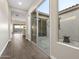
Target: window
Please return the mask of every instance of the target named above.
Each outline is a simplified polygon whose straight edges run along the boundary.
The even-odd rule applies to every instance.
[[[39,29],[39,34],[38,32],[39,36],[47,36],[47,20],[45,19],[39,18],[38,24],[39,23],[38,25]]]
[[[14,24],[14,31],[13,29],[14,33],[22,33],[24,29],[25,25],[21,24],[23,25],[18,24]]]
[[[59,20],[58,18],[59,22],[59,42],[61,42],[74,46],[79,47],[79,0],[59,0],[58,4],[59,3],[58,7],[59,5],[59,12],[58,10],[59,16]]]

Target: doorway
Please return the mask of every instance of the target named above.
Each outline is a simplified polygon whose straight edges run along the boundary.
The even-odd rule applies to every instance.
[[[13,37],[18,35],[19,36],[22,38],[23,35],[26,35],[26,28],[25,24],[13,24]]]

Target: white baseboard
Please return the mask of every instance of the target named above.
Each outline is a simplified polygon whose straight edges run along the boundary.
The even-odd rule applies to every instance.
[[[7,46],[10,41],[11,40],[7,41],[7,42],[0,53],[0,57],[1,56]]]
[[[51,59],[56,59],[56,57],[52,56],[51,55]]]

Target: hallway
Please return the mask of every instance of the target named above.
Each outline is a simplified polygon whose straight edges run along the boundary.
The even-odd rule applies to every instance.
[[[41,50],[33,43],[25,39],[22,39],[22,34],[15,34],[11,42],[10,41],[7,47],[2,55],[2,57],[0,59],[50,59],[49,56],[48,56]]]
[[[0,0],[0,59],[79,59],[79,0]]]

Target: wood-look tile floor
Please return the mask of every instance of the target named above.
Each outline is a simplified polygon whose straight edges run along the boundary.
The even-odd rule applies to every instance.
[[[42,51],[35,45],[31,42],[26,39],[22,39],[22,38],[21,34],[18,34],[14,35],[14,36],[11,42],[10,41],[7,47],[2,55],[0,59],[49,59],[51,58]]]

